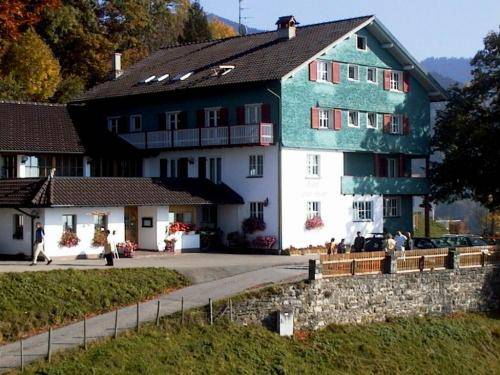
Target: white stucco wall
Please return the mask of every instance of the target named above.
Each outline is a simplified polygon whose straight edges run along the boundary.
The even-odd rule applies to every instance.
[[[282,201],[283,249],[291,246],[298,247],[304,247],[310,245],[322,245],[333,237],[338,241],[344,237],[347,243],[351,243],[357,231],[361,231],[365,236],[374,232],[383,232],[383,201],[381,196],[350,196],[341,194],[341,177],[343,173],[343,152],[296,149],[282,149]],[[319,201],[321,206],[321,214],[324,224],[323,229],[306,230],[304,225],[307,217],[307,201]],[[373,221],[361,222],[353,222],[352,200],[371,200],[373,205]],[[320,178],[306,178],[306,166],[307,154],[320,154]]]
[[[28,256],[31,256],[31,219],[28,215],[23,215],[24,217],[23,240],[13,239],[14,227],[14,214],[22,214],[18,211],[13,209],[0,208],[0,254],[15,255],[22,253]],[[26,208],[26,212],[30,212],[30,210]]]
[[[153,250],[164,250],[164,240],[166,236],[166,230],[169,224],[169,211],[168,207],[145,206],[143,207],[138,207],[138,243],[140,249]],[[142,218],[153,218],[153,227],[147,228],[142,227]]]
[[[252,237],[259,235],[271,235],[278,236],[278,188],[277,184],[278,150],[277,146],[267,147],[246,147],[176,151],[162,153],[157,157],[144,160],[144,172],[146,177],[159,177],[160,173],[159,166],[159,159],[164,158],[169,160],[185,157],[192,158],[194,162],[188,166],[189,177],[198,177],[198,157],[210,158],[217,157],[222,157],[222,181],[242,196],[246,205],[231,205],[219,206],[218,215],[219,227],[224,231],[224,240],[228,233],[235,231],[241,231],[241,224],[244,219],[249,217],[250,211],[250,206],[249,202],[270,200],[268,206],[264,208],[264,220],[266,224],[266,231],[255,233]],[[264,172],[262,178],[248,178],[249,170],[249,155],[264,155]],[[207,177],[209,173],[209,166],[207,162]]]

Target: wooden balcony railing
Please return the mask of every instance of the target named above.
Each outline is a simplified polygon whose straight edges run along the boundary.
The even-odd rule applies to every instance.
[[[184,148],[239,145],[270,145],[274,142],[273,131],[273,124],[267,123],[221,127],[207,127],[188,129],[150,131],[129,133],[120,134],[120,137],[139,149],[163,149]]]

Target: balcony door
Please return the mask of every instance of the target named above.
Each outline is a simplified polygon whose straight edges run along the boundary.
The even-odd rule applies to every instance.
[[[220,108],[209,108],[205,109],[205,127],[209,127],[209,128],[221,126],[221,113]]]
[[[249,105],[245,105],[245,124],[250,125],[260,124],[260,123],[262,119],[262,105],[260,104],[247,104]]]

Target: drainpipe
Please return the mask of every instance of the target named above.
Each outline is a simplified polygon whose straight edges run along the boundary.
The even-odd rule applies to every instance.
[[[281,254],[283,246],[282,245],[282,182],[282,169],[281,162],[282,154],[281,156],[282,146],[282,107],[281,96],[266,86],[267,91],[273,95],[278,99],[279,108],[278,129],[279,129],[278,133],[279,135],[277,144],[278,146],[278,246],[279,254]]]

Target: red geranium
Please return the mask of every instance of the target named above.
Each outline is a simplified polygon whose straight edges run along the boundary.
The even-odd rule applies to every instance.
[[[80,241],[81,240],[77,237],[76,233],[69,231],[64,231],[59,242],[59,246],[62,247],[72,247],[77,246]]]
[[[324,224],[320,216],[316,216],[306,220],[305,224],[305,228],[308,230],[316,229],[321,228],[325,225]]]

